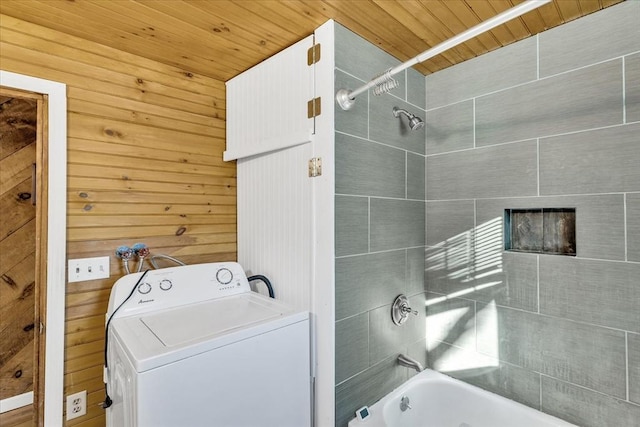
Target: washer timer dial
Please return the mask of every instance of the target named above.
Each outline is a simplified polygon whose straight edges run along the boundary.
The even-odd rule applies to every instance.
[[[161,289],[164,291],[171,289],[172,285],[172,283],[171,281],[167,279],[163,279],[160,283],[159,285],[160,289]]]
[[[216,275],[216,279],[220,284],[225,285],[230,284],[233,279],[233,273],[227,268],[221,268],[217,271]]]
[[[138,286],[138,292],[142,294],[146,294],[150,292],[151,290],[152,289],[150,284],[146,282],[144,282]]]

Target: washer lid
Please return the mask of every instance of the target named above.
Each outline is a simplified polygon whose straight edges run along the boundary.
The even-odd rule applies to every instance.
[[[231,297],[226,299],[212,300],[205,304],[190,305],[176,309],[141,316],[140,320],[165,346],[169,347],[181,345],[207,338],[212,338],[223,333],[243,328],[250,325],[278,318],[285,314],[281,306],[267,305],[262,301],[249,298]]]
[[[118,318],[113,321],[109,332],[111,337],[120,343],[137,372],[142,372],[243,340],[300,322],[308,321],[308,312],[296,312],[279,302],[253,292],[241,294],[144,314]]]

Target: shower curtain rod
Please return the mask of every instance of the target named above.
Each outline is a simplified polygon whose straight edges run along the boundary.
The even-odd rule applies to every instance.
[[[388,70],[359,88],[352,91],[345,89],[340,89],[336,95],[336,100],[343,110],[348,110],[352,108],[358,95],[375,86],[374,93],[377,95],[388,92],[398,86],[392,76],[412,66],[425,61],[480,34],[490,30],[506,22],[544,5],[551,2],[553,0],[527,0],[522,3],[495,16],[427,50],[402,64]]]

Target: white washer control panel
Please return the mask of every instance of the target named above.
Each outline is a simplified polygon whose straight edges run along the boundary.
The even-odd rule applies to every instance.
[[[153,270],[148,270],[143,278],[143,273],[133,273],[120,278],[114,285],[109,303],[108,315],[126,299],[126,301],[116,314],[116,318],[154,310],[163,309],[214,299],[251,291],[244,271],[238,263],[231,262],[190,265]]]

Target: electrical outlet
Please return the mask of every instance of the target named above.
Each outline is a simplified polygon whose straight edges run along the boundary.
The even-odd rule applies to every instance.
[[[109,278],[110,274],[110,259],[109,255],[104,257],[100,257],[77,259],[70,259],[68,262],[68,281],[73,282],[93,280],[104,278]]]
[[[86,409],[87,397],[86,390],[67,396],[66,405],[66,420],[69,420],[77,418],[86,414]]]

